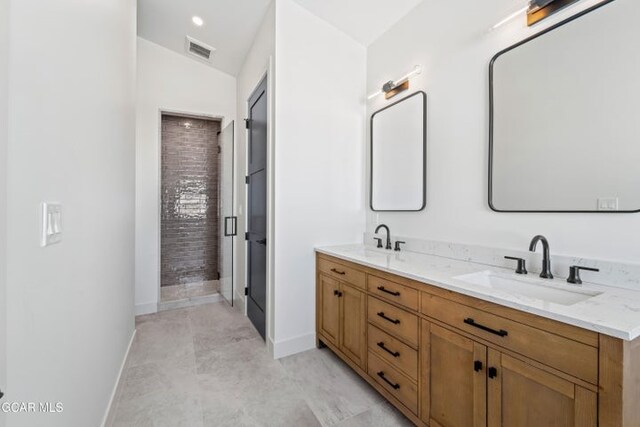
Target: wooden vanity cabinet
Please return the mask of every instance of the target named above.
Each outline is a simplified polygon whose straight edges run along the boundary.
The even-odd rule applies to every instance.
[[[486,373],[487,361],[487,347],[452,331],[427,321],[423,319],[422,324],[421,350],[422,382],[421,392],[422,408],[421,420],[432,426],[461,427],[486,427],[487,395],[486,391],[487,377]]]
[[[325,341],[334,345],[355,363],[363,369],[366,365],[366,297],[365,293],[346,283],[337,280],[321,273],[318,276],[317,294],[318,302],[317,306],[318,312],[317,320],[318,330]]]
[[[424,427],[640,427],[640,339],[630,342],[456,293],[322,254],[317,255],[317,336],[319,347],[324,343],[348,364],[416,425]]]
[[[488,353],[487,408],[488,427],[514,426],[529,427],[547,426],[570,427],[597,427],[597,394],[593,391],[539,368],[490,348]]]

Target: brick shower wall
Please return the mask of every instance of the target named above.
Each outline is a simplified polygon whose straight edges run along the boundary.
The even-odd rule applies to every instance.
[[[162,115],[161,152],[161,286],[193,283],[217,279],[218,267],[218,135],[221,122]]]

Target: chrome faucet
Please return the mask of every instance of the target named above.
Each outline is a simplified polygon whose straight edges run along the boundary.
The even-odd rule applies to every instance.
[[[385,229],[387,234],[386,241],[386,249],[391,251],[392,247],[390,236],[390,231],[388,226],[384,224],[380,224],[375,230],[375,234],[377,234],[381,228]],[[378,242],[378,247],[381,248],[382,244],[381,239],[377,238],[374,238],[379,241]]]
[[[532,240],[529,247],[529,251],[535,252],[538,242],[541,242],[543,246],[543,252],[542,271],[540,275],[541,278],[553,279],[553,276],[551,272],[551,261],[549,251],[549,245],[548,241],[545,237],[541,235],[536,235]]]

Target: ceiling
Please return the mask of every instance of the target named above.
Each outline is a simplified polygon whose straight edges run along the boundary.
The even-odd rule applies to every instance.
[[[368,46],[402,18],[411,10],[424,0],[294,0],[311,12],[349,35],[363,45]]]
[[[190,36],[216,49],[209,65],[231,75],[237,75],[250,48],[254,38],[272,0],[138,0],[138,35],[143,38],[181,54],[185,55],[185,36]],[[344,32],[363,45],[368,46],[415,7],[424,0],[294,0],[300,5]],[[192,16],[200,16],[205,22],[201,28],[192,23]]]
[[[212,61],[210,65],[231,75],[237,75],[272,0],[138,0],[138,35],[143,38],[179,53],[185,55],[185,36],[188,35],[215,48]],[[198,27],[191,22],[194,15],[199,16],[204,20],[204,26]]]

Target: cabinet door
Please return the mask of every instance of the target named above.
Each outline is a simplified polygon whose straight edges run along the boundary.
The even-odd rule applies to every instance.
[[[339,338],[340,330],[339,326],[340,318],[340,286],[338,281],[320,273],[319,278],[318,296],[319,300],[319,328],[324,337],[337,347],[339,344]]]
[[[346,355],[360,366],[364,366],[366,351],[366,297],[364,293],[346,284],[341,284],[340,298],[341,302],[340,320],[341,333],[340,348]]]
[[[597,423],[597,402],[596,393],[548,372],[494,350],[489,349],[488,409],[488,419],[489,427],[509,426],[528,427],[595,427]]]
[[[451,427],[486,427],[486,387],[487,383],[486,370],[487,347],[451,331],[423,320],[422,325],[421,359],[422,363],[421,390],[421,417],[424,422],[432,426]]]

